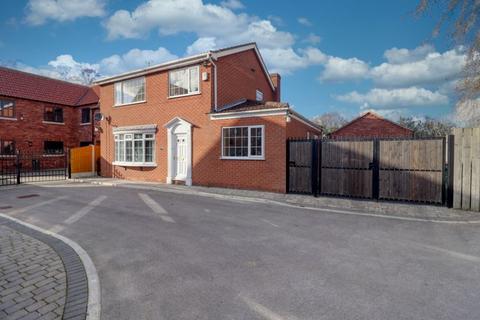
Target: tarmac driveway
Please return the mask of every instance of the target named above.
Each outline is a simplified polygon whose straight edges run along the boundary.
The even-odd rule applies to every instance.
[[[294,319],[480,319],[480,225],[404,221],[383,218],[320,212],[271,204],[154,191],[75,184],[28,186],[0,190],[0,212],[61,234],[77,242],[89,253],[99,272],[102,298],[102,319],[256,319],[279,320]]]

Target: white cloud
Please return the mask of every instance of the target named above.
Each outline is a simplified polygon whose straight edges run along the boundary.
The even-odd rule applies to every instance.
[[[62,22],[65,21],[72,21],[81,17],[99,17],[105,14],[104,6],[105,4],[104,0],[30,0],[27,5],[26,10],[27,13],[25,19],[28,24],[35,25],[43,25],[48,19]]]
[[[33,67],[22,63],[16,62],[8,66],[28,72],[78,83],[82,83],[86,81],[82,75],[82,70],[89,69],[93,70],[101,76],[107,76],[142,68],[152,65],[179,58],[166,49],[161,47],[156,50],[147,50],[133,49],[121,55],[113,55],[105,58],[96,63],[77,62],[71,55],[67,54],[59,55],[45,66],[39,67]]]
[[[426,44],[418,47],[412,50],[404,48],[396,48],[396,47],[389,49],[384,52],[384,56],[390,64],[401,64],[413,62],[425,59],[428,55],[435,52],[435,48],[431,45]]]
[[[313,25],[311,21],[308,18],[304,17],[300,17],[296,20],[302,25],[307,26],[311,26]]]
[[[220,2],[221,6],[232,9],[232,10],[243,9],[244,7],[243,3],[241,1],[237,0],[226,0],[224,1]]]
[[[177,59],[178,57],[162,47],[161,47],[156,50],[147,50],[133,49],[122,55],[113,55],[103,59],[99,62],[100,68],[100,73],[103,75],[111,75],[129,71],[132,70],[147,67],[147,66],[157,64],[171,60]]]
[[[329,58],[325,66],[325,68],[320,77],[321,81],[340,81],[358,79],[364,78],[368,75],[369,69],[369,65],[365,62],[356,58],[345,59],[337,57],[329,57]]]
[[[375,88],[363,94],[356,91],[335,97],[340,101],[362,105],[364,109],[370,108],[379,109],[395,109],[432,106],[442,106],[448,104],[449,101],[448,96],[422,88],[414,87],[409,88],[393,89],[383,89]]]
[[[308,43],[312,45],[318,45],[321,41],[321,37],[313,33],[311,33],[302,41]]]
[[[105,24],[109,39],[124,38],[141,38],[147,36],[151,30],[156,30],[162,35],[173,35],[183,32],[194,33],[200,38],[210,37],[215,39],[217,45],[221,46],[256,41],[261,47],[274,48],[291,46],[294,42],[293,34],[277,30],[269,20],[264,20],[242,13],[237,14],[229,8],[213,4],[204,4],[202,0],[149,0],[139,6],[131,12],[124,10],[118,10],[112,16],[108,18]]]
[[[318,49],[309,47],[301,50],[297,52],[291,48],[261,49],[262,56],[264,57],[270,72],[277,72],[283,74],[290,74],[296,70],[305,68],[314,65],[319,65],[325,63],[328,58],[325,54]]]
[[[399,48],[396,54],[389,53],[388,60],[396,63],[384,63],[373,68],[370,73],[370,76],[377,85],[387,87],[405,87],[419,85],[440,83],[454,80],[459,78],[466,61],[466,56],[462,48],[458,48],[447,51],[443,53],[433,52],[426,53],[431,48],[420,47],[409,53],[405,52],[398,54]],[[417,52],[424,50],[421,55]]]
[[[216,41],[216,39],[212,37],[206,37],[204,38],[200,38],[198,39],[193,43],[189,46],[188,46],[186,51],[187,55],[192,55],[200,53],[203,53],[217,48]]]

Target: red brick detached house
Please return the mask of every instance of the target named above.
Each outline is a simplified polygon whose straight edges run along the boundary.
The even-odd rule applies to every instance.
[[[0,155],[6,155],[14,153],[16,149],[24,151],[51,153],[63,153],[64,149],[92,143],[94,141],[93,112],[98,106],[98,97],[92,88],[11,69],[0,67]]]
[[[97,81],[100,88],[100,107],[103,118],[101,134],[102,176],[137,180],[192,184],[199,185],[253,189],[286,192],[286,138],[291,137],[303,137],[322,134],[320,128],[291,109],[288,104],[280,102],[281,77],[277,74],[269,74],[256,45],[252,43],[188,57]]]
[[[330,134],[330,137],[334,138],[347,137],[357,137],[368,138],[381,137],[386,138],[409,137],[413,137],[413,131],[394,122],[384,118],[377,114],[372,112],[367,112],[348,123]]]

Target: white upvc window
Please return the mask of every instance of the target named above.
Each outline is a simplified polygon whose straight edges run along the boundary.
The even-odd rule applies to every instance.
[[[200,93],[199,70],[199,65],[195,66],[185,68],[173,70],[169,72],[169,97],[176,97],[189,95],[196,94]]]
[[[264,95],[262,91],[257,89],[256,92],[256,101],[262,102],[264,99]]]
[[[264,125],[258,125],[256,126],[248,126],[226,127],[222,128],[222,159],[244,159],[261,160],[265,159],[265,152],[264,143],[265,139],[264,134]]]
[[[115,92],[115,106],[125,105],[134,103],[145,102],[145,76],[137,78],[126,80],[120,82],[116,82],[114,86]]]
[[[155,166],[155,135],[152,133],[138,133],[132,132],[130,133],[127,132],[115,134],[115,158],[114,165],[139,166]]]

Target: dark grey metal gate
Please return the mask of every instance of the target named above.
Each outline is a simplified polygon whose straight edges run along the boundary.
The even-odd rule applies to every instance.
[[[52,154],[45,154],[42,152],[18,152],[11,155],[0,155],[0,186],[5,185],[11,185],[25,183],[62,180],[68,179],[68,152]]]

